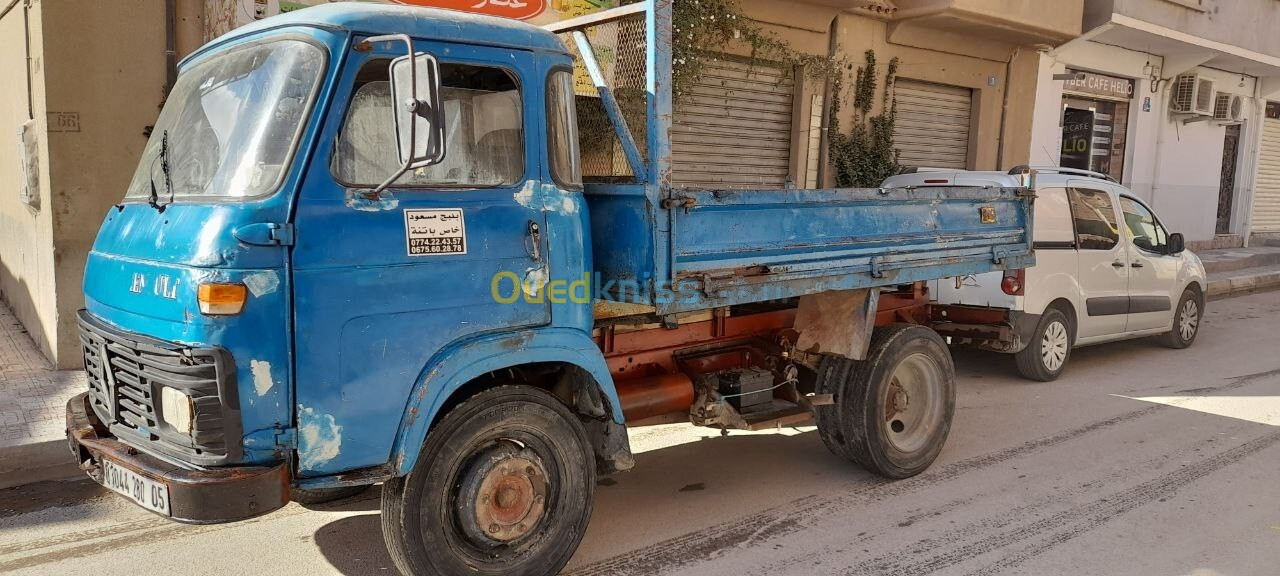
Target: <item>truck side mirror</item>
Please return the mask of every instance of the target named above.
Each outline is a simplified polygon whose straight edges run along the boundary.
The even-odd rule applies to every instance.
[[[1185,250],[1185,242],[1183,234],[1179,233],[1171,233],[1168,237],[1166,247],[1166,254],[1173,255],[1179,254]]]
[[[438,163],[444,159],[444,117],[440,100],[441,83],[438,64],[434,56],[424,53],[417,53],[397,58],[390,63],[391,92],[393,112],[399,158],[406,171]]]
[[[368,51],[377,42],[400,42],[405,45],[407,54],[391,61],[389,71],[393,118],[400,168],[378,187],[367,194],[374,198],[408,171],[438,163],[444,159],[444,115],[441,106],[441,82],[438,63],[434,56],[414,51],[412,38],[404,33],[369,37],[356,45],[356,51]]]

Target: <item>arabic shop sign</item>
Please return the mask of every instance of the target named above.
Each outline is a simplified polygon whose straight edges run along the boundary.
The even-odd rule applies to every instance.
[[[394,0],[398,3],[409,5],[443,8],[484,14],[514,19],[524,20],[536,17],[544,12],[546,8],[546,0]]]
[[[1069,69],[1066,72],[1083,75],[1080,79],[1063,80],[1063,89],[1068,92],[1098,96],[1114,99],[1130,100],[1134,94],[1134,80]]]

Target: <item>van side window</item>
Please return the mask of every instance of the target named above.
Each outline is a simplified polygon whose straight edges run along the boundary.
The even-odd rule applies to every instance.
[[[1150,210],[1132,199],[1125,197],[1121,197],[1121,206],[1127,230],[1134,245],[1145,251],[1159,253],[1162,247],[1166,245],[1167,236],[1165,231]]]
[[[517,184],[524,178],[525,164],[522,101],[517,80],[500,68],[440,62],[442,84],[441,97],[445,118],[445,158],[441,163],[406,173],[394,184],[407,187],[491,187]],[[358,73],[345,120],[338,136],[331,166],[334,177],[348,187],[375,187],[398,170],[400,165],[396,146],[388,72],[389,60],[377,59],[365,64]]]
[[[1109,194],[1103,191],[1079,188],[1072,188],[1069,192],[1078,248],[1082,250],[1110,250],[1118,244],[1119,234],[1114,207]]]
[[[1037,249],[1069,249],[1077,247],[1071,210],[1066,188],[1037,188],[1036,195],[1033,234],[1033,240]]]

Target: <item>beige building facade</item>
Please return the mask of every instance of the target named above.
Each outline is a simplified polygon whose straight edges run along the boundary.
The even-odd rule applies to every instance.
[[[81,286],[85,260],[104,214],[122,197],[146,140],[145,131],[157,116],[166,87],[166,2],[139,3],[123,10],[117,3],[23,0],[0,4],[0,131],[6,136],[0,139],[0,292],[44,354],[62,369],[81,365],[74,312],[84,306]],[[202,5],[198,0],[173,1],[175,42],[178,55],[192,51],[200,42]]]

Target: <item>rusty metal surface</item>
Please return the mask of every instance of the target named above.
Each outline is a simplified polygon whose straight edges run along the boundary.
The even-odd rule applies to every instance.
[[[627,421],[632,422],[674,412],[687,412],[694,401],[694,386],[692,380],[685,373],[676,372],[616,382],[620,403]]]
[[[285,463],[268,466],[256,466],[195,469],[183,468],[142,452],[106,434],[105,429],[89,412],[86,405],[87,393],[82,393],[68,401],[66,412],[69,447],[86,473],[96,481],[102,482],[102,462],[104,458],[134,473],[168,487],[172,520],[185,523],[206,524],[233,522],[262,515],[283,507],[289,500],[289,471]]]
[[[801,297],[794,326],[798,334],[796,349],[812,354],[821,353],[836,354],[850,359],[859,360],[865,359],[871,335],[878,294],[878,289],[859,289],[825,292]]]

